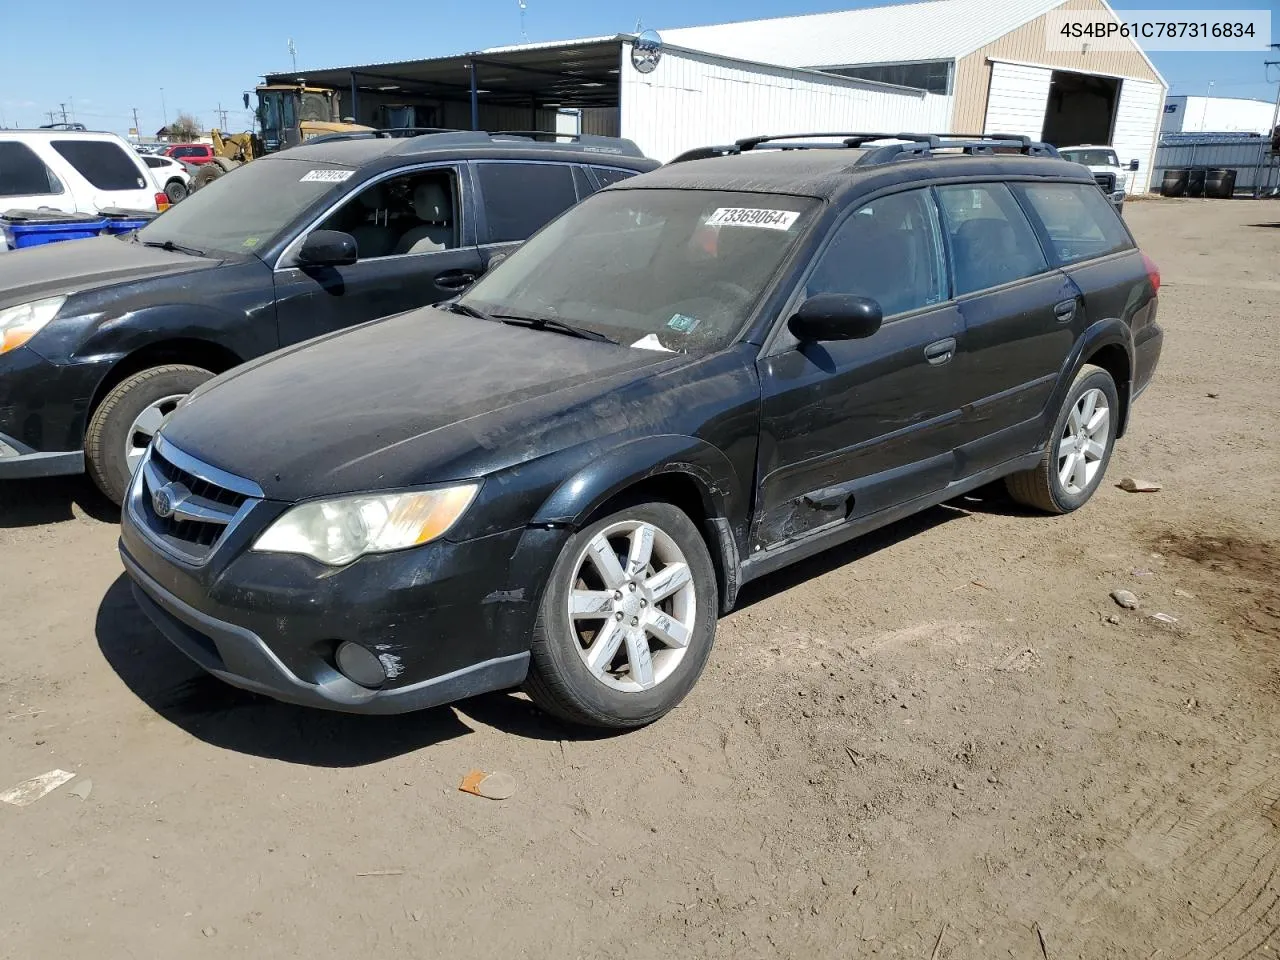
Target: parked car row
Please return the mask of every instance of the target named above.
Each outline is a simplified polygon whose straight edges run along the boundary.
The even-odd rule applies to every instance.
[[[301,704],[360,713],[397,713],[522,684],[542,708],[574,722],[621,728],[652,722],[693,687],[710,653],[718,615],[732,608],[741,584],[874,528],[999,479],[1017,500],[1052,513],[1072,512],[1090,499],[1160,357],[1159,275],[1085,169],[1028,140],[848,135],[830,150],[764,136],[690,153],[659,169],[625,141],[546,143],[479,134],[441,134],[401,140],[362,138],[318,143],[257,160],[201,191],[128,239],[89,240],[0,262],[0,478],[87,471],[123,508],[120,552],[140,606],[166,636],[204,669],[237,686]]]

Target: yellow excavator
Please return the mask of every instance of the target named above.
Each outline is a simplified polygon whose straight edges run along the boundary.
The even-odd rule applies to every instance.
[[[210,130],[214,159],[200,167],[192,181],[192,190],[199,189],[238,166],[264,154],[282,150],[323,134],[367,131],[373,128],[341,120],[339,95],[335,90],[309,86],[303,80],[293,85],[261,85],[254,88],[257,99],[256,130],[232,134],[216,129]],[[249,109],[251,95],[244,93],[244,107]]]

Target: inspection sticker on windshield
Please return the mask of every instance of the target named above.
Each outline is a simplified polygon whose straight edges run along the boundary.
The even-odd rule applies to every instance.
[[[354,170],[330,169],[316,169],[310,171],[300,178],[300,182],[318,182],[341,183],[353,176]]]
[[[799,212],[784,210],[744,208],[720,208],[715,210],[706,222],[706,226],[743,226],[788,231],[799,217]]]

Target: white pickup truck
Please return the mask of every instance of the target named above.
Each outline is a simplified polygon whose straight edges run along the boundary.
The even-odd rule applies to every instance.
[[[1127,193],[1130,173],[1139,170],[1139,160],[1131,160],[1127,166],[1122,167],[1114,148],[1110,146],[1094,145],[1079,145],[1060,148],[1058,152],[1063,159],[1084,165],[1092,172],[1099,187],[1108,197],[1119,213],[1122,209]]]

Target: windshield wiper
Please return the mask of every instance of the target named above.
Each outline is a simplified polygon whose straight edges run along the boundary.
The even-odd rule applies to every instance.
[[[162,242],[152,241],[140,241],[145,246],[162,249],[171,252],[180,252],[189,255],[200,257],[206,256],[204,251],[191,247],[178,244],[169,239]]]
[[[490,321],[495,321],[496,318],[468,304],[465,304],[455,300],[440,305],[442,308],[454,313],[478,319]]]
[[[587,328],[575,326],[553,318],[508,314],[495,314],[494,317],[504,323],[528,327],[534,329],[552,331],[594,341],[603,342],[618,345],[618,341],[602,333]]]

